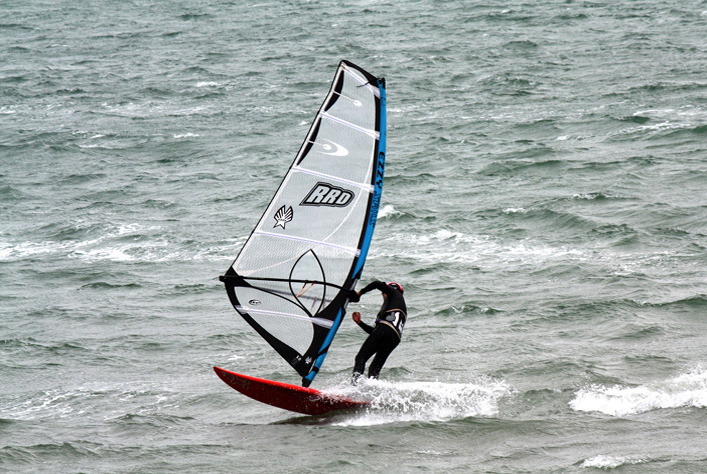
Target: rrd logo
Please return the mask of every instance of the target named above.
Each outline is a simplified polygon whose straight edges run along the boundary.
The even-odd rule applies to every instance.
[[[354,192],[328,183],[318,182],[312,189],[300,204],[303,206],[322,206],[343,207],[348,206],[355,196]]]

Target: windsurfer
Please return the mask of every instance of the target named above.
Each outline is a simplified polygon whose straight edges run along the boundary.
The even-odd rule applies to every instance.
[[[377,378],[388,357],[400,342],[406,319],[407,307],[403,296],[404,290],[400,284],[392,282],[387,284],[381,281],[374,281],[358,292],[351,291],[350,302],[358,302],[362,295],[374,289],[381,291],[384,301],[376,317],[375,325],[371,326],[362,321],[360,312],[354,312],[351,317],[369,335],[364,342],[355,358],[355,364],[353,370],[353,378],[354,384],[364,372],[367,361],[375,354],[374,358],[369,368],[368,374],[369,378]]]

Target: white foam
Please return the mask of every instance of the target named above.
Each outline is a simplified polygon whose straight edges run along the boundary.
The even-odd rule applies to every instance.
[[[637,133],[649,133],[660,132],[668,130],[688,129],[702,123],[707,116],[707,111],[702,108],[690,105],[686,105],[677,109],[672,108],[639,110],[633,114],[633,116],[644,117],[648,117],[652,120],[660,122],[630,127],[612,133],[609,135],[623,135]]]
[[[591,458],[587,459],[582,463],[581,467],[588,468],[613,469],[625,465],[639,464],[647,462],[645,459],[635,459],[617,456],[598,455]]]
[[[678,249],[665,249],[629,251],[618,251],[611,248],[605,249],[603,244],[590,243],[577,247],[549,243],[532,239],[505,239],[490,235],[464,233],[445,229],[437,229],[425,234],[400,233],[383,235],[379,234],[375,245],[371,250],[370,259],[378,259],[393,256],[403,256],[424,265],[451,264],[460,264],[483,268],[502,266],[510,271],[537,266],[575,264],[601,264],[611,270],[612,274],[619,276],[628,276],[638,273],[650,273],[672,264],[672,260],[683,258]],[[503,212],[526,212],[521,209],[509,208]]]
[[[71,244],[62,242],[56,242],[46,241],[44,242],[22,242],[13,244],[6,242],[0,242],[0,261],[11,261],[34,256],[50,254],[60,252],[64,252],[69,248]]]
[[[25,420],[35,420],[45,418],[62,418],[76,413],[75,404],[78,393],[69,393],[54,389],[39,394],[16,405],[11,405],[0,409],[4,416],[14,419]]]
[[[399,216],[403,214],[403,213],[396,210],[393,205],[385,205],[380,209],[378,213],[378,217],[379,219],[386,218],[393,216]]]
[[[689,117],[695,117],[701,119],[707,118],[707,111],[703,108],[690,105],[686,105],[677,109],[673,108],[657,109],[651,109],[641,110],[634,113],[633,116],[648,117],[655,119],[660,119],[666,121],[675,121],[682,118]]]
[[[658,409],[669,409],[687,407],[703,408],[707,407],[707,370],[698,369],[668,380],[634,387],[593,385],[578,391],[575,397],[570,403],[570,407],[576,411],[589,412],[597,412],[612,416],[621,417],[642,413]]]
[[[470,417],[491,417],[497,415],[499,411],[498,402],[513,392],[504,381],[484,379],[469,383],[418,382],[392,382],[381,380],[362,379],[356,387],[346,383],[325,391],[356,399],[371,400],[371,408],[366,411],[357,413],[339,424],[344,425],[366,426],[405,421],[445,421]]]
[[[152,226],[148,227],[133,223],[113,225],[104,230],[102,234],[96,237],[83,240],[52,241],[0,242],[0,261],[12,261],[41,256],[55,256],[67,258],[77,258],[92,261],[102,260],[121,261],[128,261],[149,259],[158,260],[169,256],[168,243],[161,238],[151,242],[116,242],[116,240],[132,235],[161,234],[159,227]],[[94,225],[81,220],[72,224],[75,229],[88,229]]]
[[[76,249],[68,255],[71,258],[77,258],[92,262],[106,260],[116,262],[149,261],[161,261],[170,259],[167,256],[168,252],[157,250],[169,248],[166,242],[161,243],[139,244],[128,244],[89,249]]]
[[[608,193],[577,193],[572,196],[573,199],[584,200],[594,200],[602,198],[621,198],[621,196],[619,195]]]
[[[391,241],[396,252],[403,251],[406,257],[414,258],[423,263],[460,263],[476,265],[500,263],[507,266],[543,263],[549,261],[586,260],[591,257],[580,250],[562,246],[554,247],[529,241],[516,241],[504,242],[482,235],[465,234],[461,232],[455,232],[445,229],[441,229],[429,234],[399,234],[382,241],[382,245],[375,249],[375,256],[386,252],[386,243]]]

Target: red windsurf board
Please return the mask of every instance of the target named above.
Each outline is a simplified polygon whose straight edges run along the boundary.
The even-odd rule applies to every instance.
[[[241,393],[256,400],[279,408],[309,415],[318,415],[337,410],[361,408],[368,406],[369,402],[355,400],[345,397],[327,394],[318,390],[281,382],[253,377],[232,372],[218,367],[214,367],[216,374],[227,384]]]

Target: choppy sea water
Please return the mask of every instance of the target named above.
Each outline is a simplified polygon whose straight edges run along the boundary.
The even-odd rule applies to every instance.
[[[707,143],[707,5],[706,1],[404,2],[105,2],[1,2],[0,20],[0,470],[19,473],[316,472],[704,472],[707,465]],[[389,359],[380,380],[352,387],[345,383],[364,334],[347,319],[314,387],[374,400],[370,411],[311,418],[295,415],[241,397],[212,374],[211,365],[296,384],[298,379],[236,315],[216,277],[230,265],[290,164],[327,90],[339,59],[348,59],[388,80],[388,155],[382,209],[363,279],[399,280],[405,287],[410,314],[404,340]],[[370,319],[379,301],[367,296],[358,308]]]

